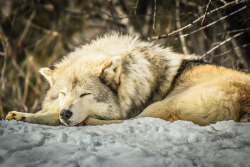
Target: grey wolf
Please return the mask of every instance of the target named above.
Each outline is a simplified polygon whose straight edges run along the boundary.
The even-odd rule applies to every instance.
[[[198,56],[192,55],[185,55],[173,52],[170,48],[165,48],[153,43],[141,41],[137,35],[121,35],[114,33],[96,39],[89,43],[78,48],[65,57],[55,65],[55,69],[43,68],[39,71],[49,82],[50,88],[43,103],[42,110],[34,114],[14,111],[10,112],[6,117],[7,121],[13,119],[37,124],[58,125],[62,123],[68,126],[81,125],[85,124],[90,125],[98,125],[123,122],[123,120],[140,117],[154,117],[169,121],[183,120],[190,121],[200,125],[207,125],[225,120],[232,120],[242,122],[249,121],[250,107],[250,75],[239,71],[218,66],[207,63]]]

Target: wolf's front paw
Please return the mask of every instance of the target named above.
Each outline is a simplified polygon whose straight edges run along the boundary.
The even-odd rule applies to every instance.
[[[10,111],[12,112],[9,112],[5,119],[6,120],[11,120],[24,121],[24,123],[27,118],[27,116],[25,116],[25,113],[14,111]]]

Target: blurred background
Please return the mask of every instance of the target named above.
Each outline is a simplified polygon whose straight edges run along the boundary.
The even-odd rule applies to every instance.
[[[187,54],[197,54],[216,64],[244,71],[249,73],[250,67],[250,5],[249,0],[206,0],[202,1],[192,0],[0,0],[0,115],[3,120],[8,111],[14,110],[33,113],[41,109],[41,103],[49,86],[45,80],[38,72],[40,67],[48,67],[71,51],[76,47],[89,41],[97,36],[114,31],[118,31],[124,33],[139,33],[142,39],[156,42],[164,46],[171,47],[177,52]]]

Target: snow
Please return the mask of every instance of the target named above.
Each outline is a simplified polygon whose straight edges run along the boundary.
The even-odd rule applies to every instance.
[[[60,167],[64,166],[75,167],[81,166],[88,167],[104,167],[108,166],[115,167],[140,167],[193,166],[238,166],[243,167],[250,166],[250,123],[237,123],[233,121],[224,121],[208,126],[199,126],[187,121],[177,121],[172,123],[155,118],[141,118],[133,120],[128,120],[121,124],[98,126],[71,127],[61,126],[50,126],[30,124],[24,122],[8,121],[0,120],[0,166],[7,167],[21,166],[30,167],[38,166],[45,167]]]

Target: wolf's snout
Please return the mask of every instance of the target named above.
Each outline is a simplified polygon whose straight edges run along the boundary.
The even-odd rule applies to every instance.
[[[71,117],[73,113],[69,110],[65,109],[63,109],[60,113],[60,115],[63,120],[67,120]]]

